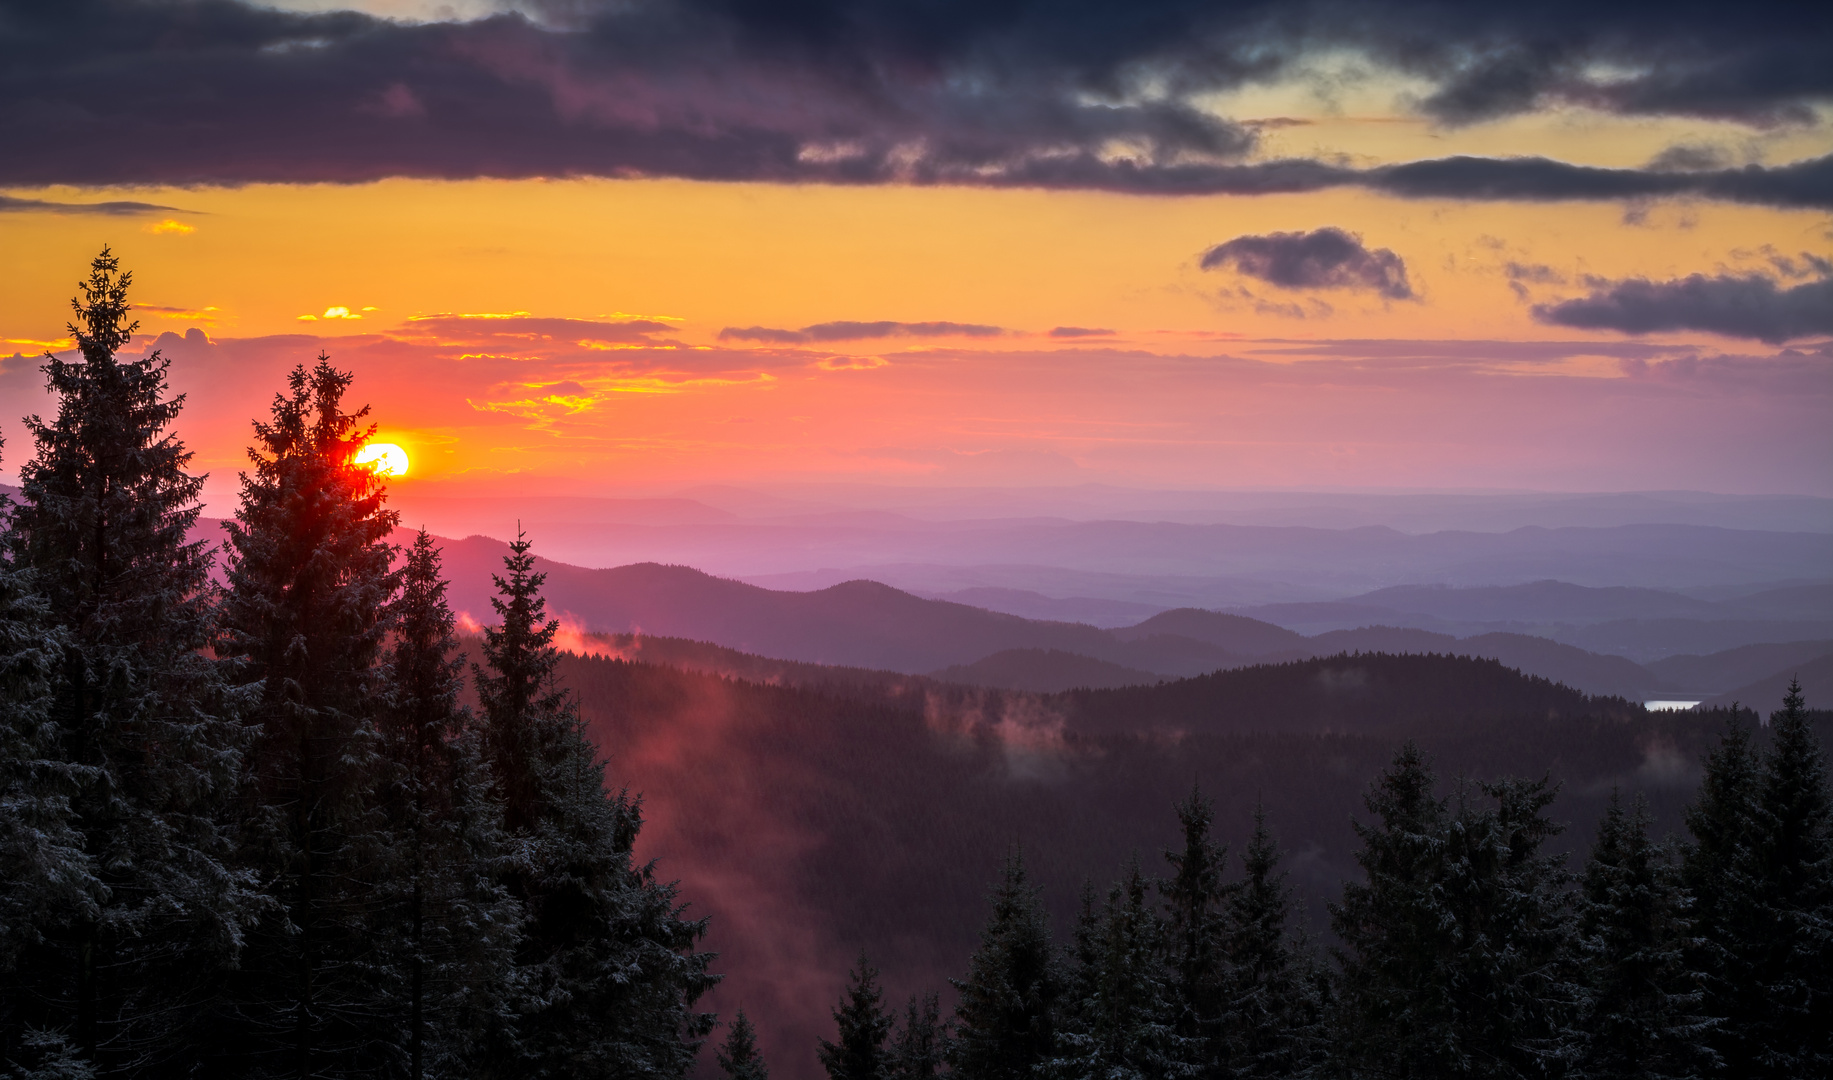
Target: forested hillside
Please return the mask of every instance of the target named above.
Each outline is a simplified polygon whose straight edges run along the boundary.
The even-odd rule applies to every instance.
[[[1551,815],[1572,826],[1552,846],[1582,853],[1615,788],[1647,797],[1657,833],[1676,831],[1729,713],[1648,713],[1620,702],[1598,701],[1487,662],[1459,658],[1366,656],[1251,668],[1146,688],[1050,695],[974,690],[894,677],[773,686],[613,658],[568,656],[561,665],[615,779],[645,793],[643,854],[658,857],[711,920],[708,939],[727,977],[712,998],[723,1014],[743,1004],[772,1067],[789,1076],[815,1076],[814,1039],[833,1036],[829,1007],[861,949],[874,960],[892,1003],[923,989],[946,991],[976,943],[989,886],[1016,845],[1059,932],[1072,926],[1085,881],[1103,891],[1135,854],[1149,875],[1167,872],[1160,853],[1179,839],[1173,805],[1197,786],[1215,800],[1215,836],[1240,848],[1262,803],[1314,932],[1328,934],[1328,905],[1359,872],[1352,819],[1368,817],[1361,798],[1404,739],[1416,739],[1442,778],[1550,777],[1560,791]]]

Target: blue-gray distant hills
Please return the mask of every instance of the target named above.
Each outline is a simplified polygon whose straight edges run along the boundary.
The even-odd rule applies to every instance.
[[[1654,493],[1602,496],[1338,496],[1298,493],[1131,492],[1095,489],[817,491],[795,499],[730,489],[708,489],[691,498],[438,498],[406,485],[391,497],[406,525],[446,536],[510,535],[520,522],[545,556],[570,564],[605,567],[651,562],[688,565],[774,588],[806,591],[856,579],[876,580],[921,595],[987,587],[1037,592],[1050,599],[1082,598],[1170,608],[1336,599],[1401,584],[1504,585],[1551,579],[1587,586],[1634,586],[1654,589],[1745,588],[1794,581],[1833,581],[1833,499]],[[1086,610],[1019,611],[1026,616],[1108,621]]]
[[[1794,642],[1748,643],[1736,663],[1704,658],[1655,670],[1619,655],[1594,652],[1538,634],[1497,631],[1462,636],[1380,623],[1307,635],[1260,617],[1195,609],[1172,609],[1120,628],[1025,618],[953,601],[928,599],[873,581],[852,581],[812,591],[776,591],[678,566],[649,563],[593,570],[541,559],[550,606],[586,630],[695,640],[778,660],[929,675],[956,683],[1049,692],[1077,687],[1114,687],[1264,663],[1356,652],[1429,653],[1483,657],[1588,693],[1643,699],[1673,692],[1705,696],[1734,687],[1753,670],[1766,675],[1801,655],[1833,653],[1833,625],[1823,621],[1818,639],[1803,630]],[[1636,611],[1636,602],[1695,615],[1721,610],[1711,603],[1648,590],[1588,589],[1550,583],[1517,587],[1529,623],[1559,614],[1558,598],[1595,617]],[[481,620],[488,619],[490,582],[506,546],[489,538],[473,537],[444,544],[453,605]],[[1508,612],[1509,589],[1491,590],[1417,590],[1451,608],[1470,606],[1486,615]]]

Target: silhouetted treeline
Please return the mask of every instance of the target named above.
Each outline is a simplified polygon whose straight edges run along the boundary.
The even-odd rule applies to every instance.
[[[1082,733],[1062,697],[966,690],[900,676],[807,685],[767,685],[641,662],[568,655],[560,666],[619,782],[642,788],[651,820],[644,846],[690,886],[697,910],[713,915],[708,941],[722,956],[721,1010],[742,1004],[756,1024],[756,1038],[777,1076],[808,1076],[817,1039],[833,1035],[826,994],[863,948],[883,970],[888,1000],[944,985],[975,945],[985,883],[1016,839],[1055,925],[1067,933],[1083,879],[1107,880],[1132,852],[1169,843],[1175,823],[1166,808],[1197,781],[1214,798],[1217,833],[1245,839],[1260,801],[1291,854],[1287,862],[1306,930],[1322,939],[1343,881],[1360,875],[1352,816],[1364,813],[1359,794],[1390,763],[1396,744],[1413,738],[1447,778],[1550,774],[1563,784],[1554,815],[1571,826],[1548,844],[1581,859],[1615,789],[1646,796],[1659,831],[1678,829],[1729,711],[1549,715],[1509,703],[1532,695],[1533,681],[1483,660],[1366,656],[1220,675],[1202,682],[1210,701],[1226,703],[1232,675],[1304,686],[1322,671],[1370,670],[1361,701],[1388,723],[1344,730],[1206,730]],[[1489,695],[1466,720],[1453,707],[1409,718],[1406,703],[1442,677],[1456,684],[1468,670]],[[1747,708],[1737,715],[1761,747],[1772,735]],[[803,673],[767,668],[760,673],[797,683]],[[1832,731],[1827,714],[1811,715],[1823,740]],[[1180,693],[1181,683],[1145,689]]]
[[[105,250],[74,303],[81,362],[48,357],[43,369],[58,413],[26,420],[35,453],[21,468],[22,498],[6,515],[0,575],[0,1071],[9,1077],[683,1077],[714,1020],[693,1005],[711,984],[703,927],[631,852],[643,820],[633,797],[606,792],[602,765],[556,675],[558,656],[526,540],[513,545],[473,679],[471,710],[436,548],[424,534],[405,554],[387,542],[397,523],[375,474],[352,460],[374,429],[343,405],[351,377],[320,360],[293,372],[256,434],[224,557],[225,586],[211,585],[212,551],[190,539],[202,480],[185,472],[191,455],[169,430],[183,403],[166,392],[166,360],[116,356],[131,338],[125,275]]]
[[[1653,836],[1646,803],[1613,796],[1579,865],[1548,845],[1562,829],[1549,815],[1557,787],[1545,778],[1439,784],[1427,754],[1407,741],[1365,794],[1356,859],[1362,871],[1329,907],[1332,945],[1320,951],[1295,920],[1280,849],[1261,811],[1235,871],[1213,835],[1211,806],[1196,792],[1176,808],[1184,843],[1165,853],[1166,875],[1155,879],[1134,859],[1103,897],[1086,885],[1071,939],[1060,946],[1021,857],[1009,857],[948,1024],[912,1001],[903,1021],[882,1005],[874,970],[862,956],[833,1015],[840,1036],[820,1050],[830,1080],[917,1080],[944,1062],[960,1080],[1092,1080],[1230,1077],[1800,1077],[1833,1075],[1833,814],[1823,754],[1797,686],[1792,685],[1764,750],[1734,721],[1708,757],[1682,842]],[[941,1049],[913,1068],[896,1048],[915,1042]]]

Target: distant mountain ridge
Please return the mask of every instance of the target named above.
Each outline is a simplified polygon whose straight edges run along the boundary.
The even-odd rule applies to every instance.
[[[1593,623],[1553,635],[1512,632],[1447,633],[1461,624],[1393,625],[1394,609],[1361,603],[1338,605],[1362,614],[1353,629],[1304,633],[1241,613],[1188,608],[1162,611],[1130,626],[1106,629],[1078,622],[1030,619],[956,602],[926,599],[877,582],[855,581],[809,592],[776,591],[681,566],[642,564],[598,570],[542,559],[551,607],[584,629],[688,639],[788,661],[923,674],[968,667],[1010,650],[1038,650],[1086,658],[1081,669],[1061,655],[1045,666],[1013,660],[956,673],[966,681],[995,686],[1001,678],[1038,691],[1115,685],[1116,667],[1159,678],[1186,677],[1263,661],[1284,661],[1337,652],[1410,651],[1486,657],[1590,693],[1635,697],[1718,694],[1777,670],[1750,666],[1766,654],[1748,635],[1780,648],[1778,664],[1817,654],[1812,642],[1833,640],[1833,621],[1639,620],[1629,630],[1670,643],[1658,656],[1686,653],[1696,658],[1646,667],[1622,657],[1625,620]],[[1430,600],[1449,611],[1481,609],[1513,594],[1541,603],[1564,596],[1606,615],[1650,591],[1661,605],[1677,594],[1631,588],[1593,590],[1556,581],[1476,590],[1407,586],[1354,598],[1420,606]],[[442,541],[454,608],[481,622],[490,621],[491,575],[499,571],[507,545],[486,536]],[[1812,610],[1833,587],[1809,584],[1753,598],[1769,610]],[[221,522],[205,519],[198,534],[220,541]],[[1754,602],[1748,597],[1711,603],[1727,609]],[[1746,660],[1716,660],[1727,649]],[[1720,630],[1743,632],[1725,643]]]
[[[684,567],[642,564],[595,571],[540,559],[551,607],[585,630],[690,639],[785,661],[883,670],[1042,691],[1113,685],[1126,669],[1154,679],[1186,677],[1268,661],[1287,661],[1346,652],[1425,652],[1486,658],[1588,693],[1639,699],[1658,695],[1674,681],[1632,662],[1528,634],[1490,633],[1461,638],[1413,628],[1369,626],[1310,637],[1239,614],[1191,609],[1164,611],[1132,626],[1109,630],[1078,623],[1027,619],[954,602],[925,599],[876,582],[856,581],[808,592],[777,592]],[[445,556],[454,607],[480,620],[487,617],[490,581],[504,546],[485,537],[446,542]]]

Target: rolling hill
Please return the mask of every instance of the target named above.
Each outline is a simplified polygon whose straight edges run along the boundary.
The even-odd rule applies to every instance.
[[[1165,872],[1159,852],[1177,837],[1171,805],[1197,784],[1216,800],[1218,837],[1240,844],[1261,802],[1287,854],[1287,870],[1315,922],[1352,872],[1361,793],[1405,737],[1420,741],[1447,787],[1459,777],[1550,774],[1563,785],[1553,816],[1573,824],[1558,844],[1582,848],[1613,787],[1647,794],[1662,831],[1676,828],[1722,714],[1649,714],[1514,673],[1492,661],[1425,656],[1338,657],[1247,668],[1158,686],[1044,695],[945,685],[891,673],[850,672],[826,680],[810,666],[758,659],[755,670],[780,678],[775,685],[653,663],[572,655],[561,666],[590,732],[609,759],[609,779],[642,795],[646,824],[637,848],[664,879],[678,879],[692,914],[712,916],[707,941],[726,977],[707,1004],[725,1013],[742,1003],[757,1024],[773,1074],[784,1080],[818,1080],[813,1040],[831,1034],[830,1007],[862,949],[882,971],[890,1003],[918,990],[940,990],[963,971],[985,914],[985,893],[1006,854],[1019,844],[1064,935],[1084,880],[1105,886],[1135,853],[1149,874]],[[659,658],[670,649],[733,669],[745,660],[680,642],[648,653]]]
[[[923,674],[971,666],[1012,649],[1063,654],[1046,666],[1013,667],[1009,658],[959,676],[978,685],[1000,682],[1037,691],[1112,685],[1118,668],[1141,672],[1143,681],[1200,674],[1268,659],[1296,659],[1348,651],[1427,652],[1486,657],[1589,693],[1643,698],[1682,688],[1620,656],[1580,648],[1539,635],[1493,632],[1460,637],[1415,628],[1371,625],[1310,636],[1239,614],[1190,609],[1166,610],[1128,627],[1104,629],[1087,624],[1029,619],[950,601],[927,599],[874,582],[854,581],[806,592],[771,590],[677,566],[642,564],[598,570],[539,560],[553,608],[582,630],[688,639],[782,660]],[[444,545],[454,607],[480,619],[487,616],[492,575],[506,547],[488,538],[474,537]],[[1701,689],[1728,689],[1737,682],[1719,682]],[[1613,624],[1604,623],[1585,629],[1601,633]]]

